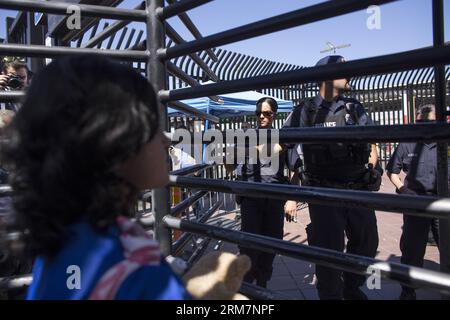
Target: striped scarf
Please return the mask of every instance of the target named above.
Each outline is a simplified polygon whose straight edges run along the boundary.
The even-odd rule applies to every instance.
[[[124,252],[125,259],[112,266],[99,280],[89,298],[91,300],[113,300],[121,286],[128,276],[142,266],[149,265],[156,266],[160,264],[161,260],[161,254],[158,243],[149,235],[143,230],[141,226],[125,217],[121,216],[117,218],[118,226],[121,232],[120,239]]]

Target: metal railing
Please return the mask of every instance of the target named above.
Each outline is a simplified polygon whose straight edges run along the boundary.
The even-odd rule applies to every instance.
[[[269,87],[315,82],[332,78],[343,78],[408,70],[431,66],[436,66],[436,70],[440,70],[441,78],[436,74],[436,97],[440,95],[436,102],[439,124],[432,127],[407,126],[358,128],[354,127],[335,128],[331,130],[311,129],[293,129],[280,131],[280,141],[310,143],[340,141],[338,142],[361,141],[371,142],[388,141],[421,141],[430,140],[439,141],[439,158],[438,173],[440,198],[448,194],[448,178],[445,142],[449,139],[449,125],[445,123],[445,88],[444,65],[450,62],[450,47],[443,44],[443,18],[442,1],[433,0],[434,42],[434,47],[347,62],[342,64],[302,69],[193,87],[159,92],[163,102],[248,90],[263,89]],[[320,20],[365,8],[368,4],[384,4],[392,1],[328,1],[328,2],[257,22],[169,48],[158,49],[159,57],[167,60],[202,50]],[[314,189],[302,187],[268,186],[258,186],[262,191],[259,196],[287,199],[307,200],[311,202],[330,202],[348,206],[355,205],[356,196],[358,205],[393,211],[403,211],[408,214],[422,214],[426,212],[431,216],[443,217],[444,241],[448,243],[449,239],[448,224],[449,226],[450,203],[448,199],[417,197],[413,199],[394,196],[386,203],[390,195],[374,194],[369,192],[357,191]],[[182,185],[210,190],[225,191],[256,196],[255,185],[244,187],[244,183],[205,180],[179,177],[171,182],[175,185]],[[424,281],[411,277],[411,270],[414,275],[416,270],[403,266],[405,272],[395,278],[402,281],[406,278],[414,282],[429,286],[439,285],[448,281],[448,275],[438,273],[434,275],[442,280],[433,284],[424,277]],[[443,271],[448,271],[448,250],[441,253],[441,267]],[[166,219],[170,227],[189,228],[184,222]],[[276,253],[280,252],[281,241],[272,252],[263,245],[257,247],[262,250]],[[226,233],[222,230],[217,230],[224,240],[230,240],[230,233]],[[219,237],[212,232],[210,227],[203,231],[211,236]],[[329,258],[313,261],[319,264],[326,264]],[[395,272],[391,271],[383,272],[383,276],[392,276]],[[344,264],[336,264],[337,269],[345,270]],[[190,225],[192,231],[201,232],[201,227],[195,228]],[[354,266],[366,258],[357,257]],[[334,197],[330,194],[336,191],[340,193]],[[425,275],[427,271],[420,270],[419,274]],[[443,133],[441,137],[437,137],[438,131]],[[440,212],[433,211],[438,207]],[[418,129],[422,134],[416,134]],[[398,206],[401,202],[405,206]]]
[[[166,48],[166,18],[210,1],[183,0],[164,7],[164,0],[146,0],[145,10],[131,10],[88,5],[80,5],[81,13],[85,15],[129,21],[146,21],[147,35],[144,50],[106,50],[0,44],[0,54],[49,57],[83,53],[97,54],[127,61],[142,61],[146,63],[146,73],[159,95],[160,121],[164,128],[167,124],[167,103],[180,106],[177,100],[233,92],[308,83],[335,78],[394,72],[433,66],[435,70],[435,93],[438,124],[425,126],[396,126],[327,128],[323,129],[309,128],[280,130],[280,142],[315,143],[319,142],[438,141],[438,197],[419,197],[397,196],[360,191],[299,187],[257,185],[249,183],[187,177],[172,177],[171,184],[210,191],[217,191],[260,196],[282,199],[293,199],[318,203],[332,203],[344,206],[360,206],[410,214],[441,218],[441,269],[445,274],[399,264],[390,264],[374,259],[309,246],[305,246],[174,218],[170,215],[169,187],[153,190],[152,205],[154,220],[154,231],[164,253],[169,254],[173,252],[170,228],[183,230],[273,253],[278,253],[347,271],[364,274],[371,268],[380,271],[382,277],[393,279],[402,283],[437,289],[448,294],[450,290],[450,263],[449,259],[450,253],[450,199],[443,198],[448,195],[447,141],[450,137],[450,125],[446,124],[445,91],[445,64],[450,63],[450,46],[444,44],[443,29],[443,0],[433,0],[433,47],[325,66],[300,69],[217,83],[173,90],[167,89],[168,64],[170,59],[227,44],[360,10],[370,5],[382,5],[396,0],[348,0],[330,1],[253,23],[189,42],[178,41],[176,45]],[[0,8],[62,14],[66,14],[69,4],[20,0],[0,0]],[[1,93],[0,100],[17,99],[20,94]]]

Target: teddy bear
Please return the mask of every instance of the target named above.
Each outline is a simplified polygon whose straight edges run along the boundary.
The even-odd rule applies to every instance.
[[[237,255],[226,252],[213,251],[201,257],[198,261],[183,277],[187,290],[195,299],[210,300],[248,300],[248,298],[238,293],[242,283],[244,275],[250,270],[251,262],[248,256],[244,255]]]

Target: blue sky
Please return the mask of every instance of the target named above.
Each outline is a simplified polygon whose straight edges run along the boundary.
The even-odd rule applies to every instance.
[[[247,54],[277,61],[307,66],[312,65],[325,54],[319,53],[325,46],[325,42],[330,41],[337,45],[350,43],[351,47],[337,51],[349,60],[403,51],[432,45],[432,0],[403,0],[397,2],[381,6],[381,30],[369,30],[365,24],[370,14],[364,10],[338,17],[298,27],[240,42],[224,46],[224,48]],[[216,0],[187,12],[204,36],[276,15],[319,3],[324,1],[312,0]],[[174,17],[168,21],[186,40],[193,40],[192,36],[180,22],[178,18]],[[450,41],[450,0],[444,0],[445,16],[446,41]],[[5,35],[5,15],[15,15],[12,11],[0,10],[0,38]],[[132,8],[142,0],[125,0],[121,7]],[[143,28],[143,23],[134,23],[132,27]]]

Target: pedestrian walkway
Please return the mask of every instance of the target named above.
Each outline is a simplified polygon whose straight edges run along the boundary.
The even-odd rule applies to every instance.
[[[275,290],[294,299],[311,300],[317,300],[318,296],[315,287],[314,264],[285,256],[276,256],[274,263],[274,271],[272,279],[268,283],[268,289]],[[379,236],[379,245],[376,258],[381,260],[395,262],[400,262],[401,253],[399,246],[403,216],[400,214],[377,211],[377,215]],[[305,227],[310,222],[309,219],[308,209],[306,207],[299,215],[297,223],[285,223],[284,234],[284,240],[302,244],[307,244]],[[395,282],[382,279],[381,284],[381,288],[372,290],[363,287],[363,290],[371,300],[390,300],[397,299],[400,294],[401,288],[399,284]],[[235,220],[235,212],[227,213],[222,211],[213,216],[209,223],[215,223],[220,219],[222,222],[222,227],[229,227],[239,230],[239,226]],[[439,270],[439,253],[436,246],[427,246],[425,258],[425,268],[435,270]],[[417,299],[440,299],[440,294],[435,291],[422,289],[417,291]],[[385,176],[380,192],[390,193],[394,193],[394,189]],[[220,250],[238,253],[238,249],[236,245],[224,243],[220,246]]]

